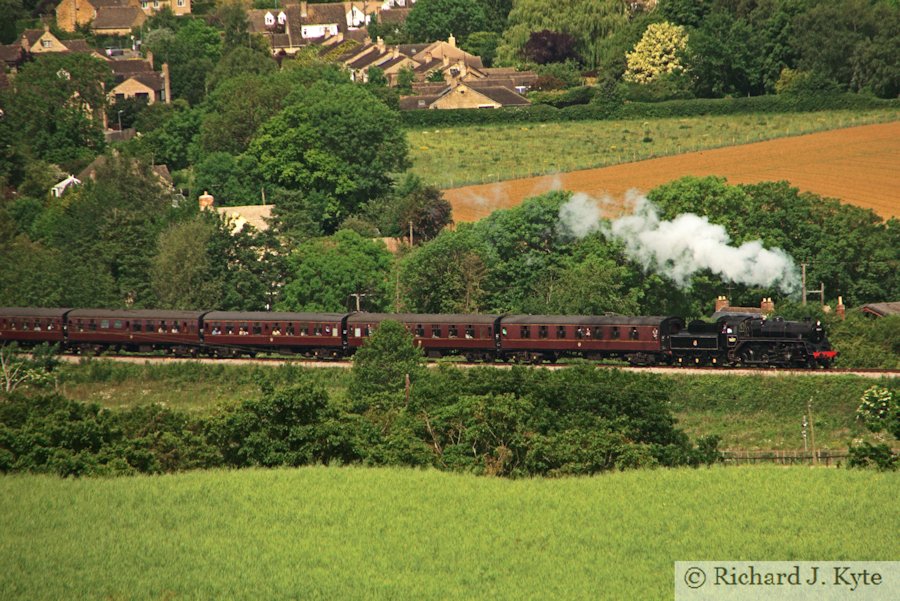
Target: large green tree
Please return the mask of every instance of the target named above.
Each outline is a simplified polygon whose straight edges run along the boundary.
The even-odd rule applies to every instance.
[[[250,145],[249,152],[257,159],[261,176],[269,183],[286,189],[318,194],[328,200],[317,220],[324,225],[325,231],[331,231],[346,217],[356,212],[366,201],[385,195],[391,188],[391,175],[406,168],[408,147],[397,116],[363,87],[347,83],[342,85],[322,85],[294,90],[290,105],[264,124]]]
[[[103,62],[84,54],[61,54],[53,53],[24,65],[13,81],[12,89],[8,91],[4,101],[6,116],[20,143],[36,157],[57,163],[91,158],[103,149],[103,117],[107,102],[105,87],[113,81],[111,71]]]
[[[431,42],[448,39],[451,34],[463,43],[471,33],[490,29],[490,22],[484,6],[480,3],[470,0],[418,0],[412,7],[405,22],[405,30],[410,41],[415,42]]]
[[[362,304],[367,310],[385,310],[390,306],[392,299],[389,277],[392,257],[382,242],[365,239],[351,230],[342,230],[331,237],[311,240],[300,245],[288,258],[287,279],[279,306],[279,310],[298,311],[345,311],[352,294],[366,294]]]

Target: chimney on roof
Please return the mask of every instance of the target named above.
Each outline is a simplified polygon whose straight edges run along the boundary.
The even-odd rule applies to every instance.
[[[151,69],[154,69],[154,57],[153,52],[148,50],[146,54],[146,59],[149,64]]]
[[[301,15],[300,16],[305,19],[308,15],[308,4],[306,0],[300,2],[300,11]]]
[[[385,46],[383,38],[377,35],[376,40],[376,45],[378,52],[383,54],[385,50]]]
[[[425,62],[426,64],[432,62],[433,58],[431,51],[427,51],[424,56]]]
[[[842,320],[845,319],[845,306],[843,303],[842,296],[838,296],[838,302],[836,308],[836,313]]]
[[[715,311],[718,312],[725,309],[729,307],[729,301],[726,296],[721,295],[717,297],[715,304]]]
[[[445,55],[442,56],[443,65],[444,67],[448,67],[450,62],[449,56]]]
[[[161,72],[163,80],[164,85],[165,97],[164,102],[170,105],[171,101],[170,76],[168,63],[163,63]]]
[[[763,298],[760,307],[761,311],[765,314],[769,314],[774,313],[775,309],[774,303],[770,297],[766,297],[768,298]]]
[[[204,191],[204,194],[199,197],[199,206],[200,210],[205,210],[214,208],[214,197],[207,192],[209,191]]]
[[[451,47],[456,48],[456,39],[453,35],[452,33],[451,33],[448,38],[448,43]]]
[[[395,46],[392,51],[392,57],[393,59],[397,59],[399,56],[399,46]]]

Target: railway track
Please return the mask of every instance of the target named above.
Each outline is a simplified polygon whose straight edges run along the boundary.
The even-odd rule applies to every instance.
[[[871,378],[891,378],[900,376],[900,370],[864,369],[849,369],[835,368],[823,370],[768,368],[690,367],[676,367],[658,366],[640,367],[604,363],[595,365],[597,369],[619,369],[636,372],[670,374],[753,376],[779,376],[788,375],[821,376],[850,375]],[[186,358],[166,356],[131,355],[102,355],[88,359],[140,364],[164,364],[185,363],[243,365],[267,365],[271,366],[294,365],[309,368],[352,368],[352,361],[326,360],[313,360],[279,357],[235,358]],[[516,365],[527,365],[529,364],[502,363],[432,362],[428,363],[429,367],[437,367],[443,364],[455,365],[462,368],[489,367],[500,369],[508,369]],[[533,366],[551,370],[565,369],[577,363],[545,364]],[[80,363],[86,357],[75,355],[61,355],[59,360],[70,363]]]

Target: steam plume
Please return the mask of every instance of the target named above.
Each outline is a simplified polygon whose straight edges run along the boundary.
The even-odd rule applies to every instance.
[[[787,294],[799,289],[797,270],[792,258],[782,249],[765,249],[759,239],[734,247],[724,227],[709,222],[708,218],[689,213],[682,214],[670,221],[660,220],[658,208],[645,197],[629,192],[627,199],[634,207],[633,214],[621,217],[605,224],[600,221],[600,206],[584,194],[577,194],[560,209],[559,224],[561,230],[577,237],[582,237],[595,231],[602,231],[607,237],[623,241],[627,256],[647,269],[664,275],[681,287],[690,287],[693,274],[706,268],[726,281],[753,286],[777,287]]]

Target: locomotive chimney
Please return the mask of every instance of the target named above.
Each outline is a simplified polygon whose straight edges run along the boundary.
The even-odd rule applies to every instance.
[[[715,304],[715,311],[718,312],[729,307],[729,301],[725,295],[721,295],[717,297]]]
[[[199,197],[199,206],[200,210],[211,209],[214,205],[214,197],[207,192],[209,191],[204,191],[204,194]]]
[[[842,320],[845,319],[845,306],[842,300],[842,296],[838,296],[838,302],[836,308],[836,313]]]

